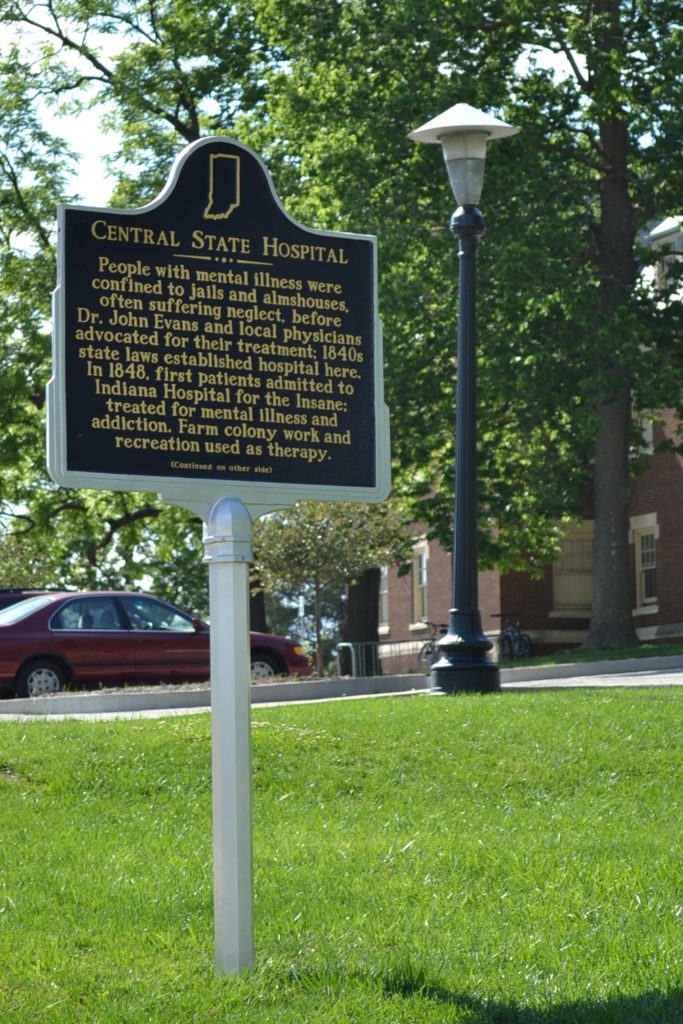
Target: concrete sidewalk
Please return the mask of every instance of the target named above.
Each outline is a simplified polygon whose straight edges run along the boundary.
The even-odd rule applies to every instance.
[[[0,721],[4,718],[40,719],[45,717],[56,718],[124,717],[143,714],[160,715],[199,712],[210,708],[210,690],[208,685],[191,687],[171,687],[58,694],[51,696],[0,701]],[[547,666],[524,667],[501,670],[501,685],[504,692],[527,691],[543,689],[683,686],[683,656],[676,656]],[[429,677],[414,675],[341,678],[255,684],[251,687],[252,704],[271,704],[394,695],[425,694],[429,686]]]

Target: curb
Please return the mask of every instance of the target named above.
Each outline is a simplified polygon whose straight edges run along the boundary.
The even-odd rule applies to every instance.
[[[0,700],[0,718],[10,716],[44,717],[49,716],[81,716],[152,711],[160,712],[211,708],[210,689],[208,683],[204,686],[191,688],[158,688],[132,691],[65,693],[41,697]],[[251,704],[298,702],[396,694],[425,693],[429,686],[429,677],[419,674],[390,676],[340,678],[251,684]],[[552,687],[554,682],[564,679],[576,679],[578,685],[591,685],[586,677],[661,672],[683,670],[683,655],[642,659],[623,659],[604,662],[579,663],[501,669],[501,684],[507,689],[521,688],[526,683]],[[616,677],[613,685],[619,685]]]
[[[209,684],[205,686],[184,689],[157,688],[153,690],[85,693],[66,693],[30,698],[7,699],[0,702],[0,717],[12,715],[38,717],[56,715],[80,715],[209,708],[211,703]],[[259,683],[251,686],[251,704],[315,700],[425,691],[427,687],[427,677],[420,675],[403,676],[344,678],[294,682]]]

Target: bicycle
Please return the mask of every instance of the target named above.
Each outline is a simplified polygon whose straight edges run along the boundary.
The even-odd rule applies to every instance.
[[[521,630],[520,622],[501,615],[504,624],[499,636],[499,661],[505,661],[533,657],[534,647],[531,637]]]
[[[428,640],[425,641],[418,653],[417,659],[416,670],[418,673],[425,674],[430,671],[432,664],[439,658],[438,642],[441,637],[446,634],[448,627],[447,625],[428,622],[424,624],[431,628],[432,632]]]

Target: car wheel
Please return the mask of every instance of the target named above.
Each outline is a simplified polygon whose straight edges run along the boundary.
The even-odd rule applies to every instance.
[[[272,679],[281,673],[281,669],[272,657],[266,654],[259,653],[253,656],[251,662],[251,678],[256,681],[260,681]]]
[[[33,697],[56,693],[63,689],[66,679],[66,674],[61,666],[53,661],[45,660],[36,660],[22,667],[17,676],[17,691],[20,697]]]

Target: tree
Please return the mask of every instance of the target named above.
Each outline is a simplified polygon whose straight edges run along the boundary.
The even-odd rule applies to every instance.
[[[52,553],[41,548],[36,549],[16,535],[0,536],[0,587],[10,589],[18,588],[25,589],[44,589],[50,586],[54,579],[54,563],[51,557]]]
[[[308,12],[296,1],[263,7],[261,22],[283,44],[290,62],[272,71],[269,116],[256,138],[287,140],[285,159],[307,183],[295,201],[303,213],[334,210],[341,224],[363,225],[380,233],[390,406],[401,409],[396,457],[411,479],[405,489],[442,537],[448,534],[451,450],[448,416],[452,315],[442,296],[450,254],[439,224],[448,199],[433,176],[434,155],[410,152],[405,132],[458,99],[495,109],[523,129],[518,137],[491,147],[484,199],[491,240],[481,244],[481,268],[487,303],[481,307],[482,553],[503,567],[528,562],[532,568],[553,553],[559,517],[575,514],[592,457],[595,500],[595,587],[589,643],[614,647],[633,640],[629,598],[626,508],[631,450],[638,433],[632,417],[660,404],[679,406],[683,379],[671,359],[681,302],[666,315],[642,286],[640,236],[653,219],[680,210],[681,165],[676,152],[682,129],[681,10],[672,0],[531,3],[524,0],[482,4],[393,2],[319,6]],[[564,62],[564,75],[539,61],[547,53]]]
[[[147,202],[159,190],[180,140],[191,141],[215,125],[227,126],[237,105],[258,100],[258,83],[248,72],[258,55],[247,4],[220,10],[191,3],[111,3],[94,13],[90,4],[10,2],[0,3],[0,18],[10,43],[0,63],[0,236],[0,389],[5,427],[0,440],[0,498],[3,502],[2,524],[12,545],[27,548],[50,544],[53,578],[46,582],[80,586],[151,585],[157,592],[200,610],[206,610],[206,572],[197,551],[202,527],[185,511],[163,508],[152,495],[64,490],[53,485],[46,475],[44,447],[44,393],[50,370],[50,295],[55,283],[56,204],[74,199],[66,187],[74,159],[63,142],[44,125],[58,123],[59,114],[99,103],[106,111],[103,121],[120,131],[120,151],[114,156],[120,181],[117,199],[120,204]],[[135,159],[140,173],[126,174],[127,159]],[[201,108],[209,100],[211,113]]]
[[[432,30],[416,58],[386,91],[382,79],[406,53],[416,25],[410,4],[390,3],[380,10],[370,4],[305,6],[273,5],[265,1],[256,5],[233,4],[215,13],[200,5],[112,4],[95,16],[88,6],[52,4],[48,7],[9,2],[4,5],[7,19],[42,33],[45,43],[39,78],[44,95],[68,98],[72,105],[107,102],[109,120],[121,132],[124,142],[116,158],[126,158],[115,200],[124,205],[148,200],[161,186],[177,143],[213,131],[226,132],[236,115],[240,133],[248,135],[247,112],[260,147],[272,160],[278,186],[292,212],[323,226],[379,230],[384,244],[383,283],[387,321],[392,328],[389,373],[390,394],[401,413],[400,429],[395,432],[396,463],[406,496],[414,503],[417,516],[424,510],[442,536],[448,535],[449,458],[452,452],[451,417],[443,411],[452,369],[451,345],[444,345],[445,330],[453,325],[453,311],[439,300],[442,287],[441,260],[453,256],[450,240],[433,237],[434,214],[416,224],[420,206],[434,209],[436,171],[432,168],[419,195],[409,185],[415,175],[416,158],[405,161],[405,127],[421,112],[420,97],[431,97],[442,44],[439,33]],[[513,530],[498,532],[497,556],[516,562],[520,549],[552,548],[552,530],[539,529],[528,504],[522,509],[514,491],[505,489],[505,507],[518,509]],[[353,56],[350,80],[358,84],[346,97],[348,118],[340,122],[338,105],[347,55]],[[383,115],[392,119],[387,150],[380,158],[375,137]],[[315,66],[299,60],[299,29],[296,24],[322,62]],[[388,155],[402,171],[395,190],[383,167]],[[477,73],[481,59],[474,49],[458,74]],[[316,132],[321,102],[326,107],[324,149]],[[363,72],[369,43],[373,43],[375,65],[369,78]],[[235,43],[231,49],[214,30],[215,18]],[[345,122],[354,117],[361,128],[350,142]],[[546,486],[538,503],[555,498],[555,488]],[[495,61],[495,81],[505,63],[505,54]],[[475,16],[476,7],[462,6],[463,18]],[[403,89],[408,79],[418,90]],[[226,98],[226,76],[233,83]],[[444,96],[448,79],[438,83]],[[294,109],[285,104],[293,95]]]
[[[3,412],[3,429],[0,435],[0,465],[30,477],[39,467],[40,448],[35,442],[36,434],[42,430],[45,382],[49,371],[49,297],[54,284],[54,209],[59,196],[64,194],[71,157],[66,145],[43,127],[33,107],[34,96],[29,82],[17,71],[20,56],[14,46],[0,66],[3,87],[0,91],[0,325],[0,401]]]
[[[619,646],[636,640],[630,612],[627,503],[635,427],[634,410],[641,415],[658,403],[679,406],[683,382],[680,372],[671,374],[671,351],[676,339],[675,316],[663,317],[654,296],[644,294],[639,236],[654,216],[669,213],[681,199],[670,186],[682,176],[669,157],[673,140],[682,134],[681,101],[681,7],[670,2],[624,4],[614,0],[577,4],[520,6],[537,43],[565,57],[572,76],[547,88],[541,105],[532,92],[536,74],[522,84],[519,97],[529,111],[562,118],[573,136],[559,126],[553,131],[568,162],[566,171],[581,179],[586,222],[574,248],[586,266],[585,283],[568,309],[582,330],[583,393],[591,398],[596,420],[593,479],[595,528],[593,610],[587,645],[596,647]]]
[[[392,435],[397,489],[412,505],[416,519],[426,520],[440,540],[450,545],[452,496],[455,321],[455,245],[444,228],[453,202],[439,157],[407,142],[407,130],[460,97],[483,106],[499,105],[506,97],[506,82],[521,44],[521,33],[511,21],[505,45],[454,44],[467,26],[492,31],[492,5],[402,3],[326,5],[307,12],[301,4],[264,5],[261,22],[284,47],[290,61],[271,70],[267,122],[253,127],[253,143],[267,154],[288,207],[303,219],[342,228],[375,231],[379,237],[381,314],[384,324],[388,402],[393,415]],[[554,522],[578,496],[582,480],[576,449],[586,445],[578,423],[568,413],[548,428],[556,410],[549,400],[548,371],[557,380],[557,397],[570,396],[573,374],[553,369],[555,346],[546,353],[539,343],[525,363],[526,381],[521,385],[516,340],[498,287],[487,324],[482,385],[483,427],[482,464],[482,552],[504,569],[547,560],[556,550],[558,531]],[[484,278],[515,271],[520,259],[510,248],[487,249],[485,239],[483,273]],[[537,274],[541,253],[527,275],[530,282],[549,280],[549,273]],[[507,164],[516,157],[514,148],[506,143],[497,154]],[[528,321],[527,302],[512,290]],[[538,183],[538,159],[528,181]],[[512,248],[520,240],[509,233],[507,240]],[[561,250],[558,238],[552,256]]]
[[[368,570],[402,556],[411,545],[403,518],[387,503],[372,506],[305,501],[257,521],[254,534],[256,567],[265,590],[300,592],[310,585],[313,589],[315,638],[319,672],[323,670],[323,635],[324,601],[327,590],[341,592],[346,585],[355,583]]]
[[[453,201],[437,152],[408,142],[406,132],[458,99],[495,111],[523,129],[518,136],[490,147],[483,202],[488,231],[480,247],[481,554],[489,564],[535,570],[554,556],[564,517],[575,515],[590,474],[596,497],[596,589],[590,642],[607,647],[631,639],[624,501],[637,418],[654,408],[680,405],[681,369],[674,342],[681,302],[658,303],[642,284],[640,238],[652,220],[679,211],[683,170],[679,157],[683,110],[680,6],[672,0],[578,0],[385,0],[321,1],[269,0],[224,4],[111,2],[96,12],[84,2],[37,5],[1,0],[0,19],[41,33],[46,45],[39,66],[16,57],[11,95],[38,98],[104,105],[123,142],[113,161],[120,181],[116,201],[127,205],[149,200],[160,187],[180,142],[211,132],[234,133],[263,153],[288,210],[308,224],[377,233],[380,243],[380,290],[398,495],[448,543],[451,513],[455,247],[444,226]],[[35,504],[26,482],[37,467],[24,466],[9,497]],[[125,510],[108,513],[111,522],[128,522],[131,498]],[[31,438],[41,417],[29,409]],[[109,528],[88,527],[103,540]],[[163,529],[164,515],[149,520]]]

